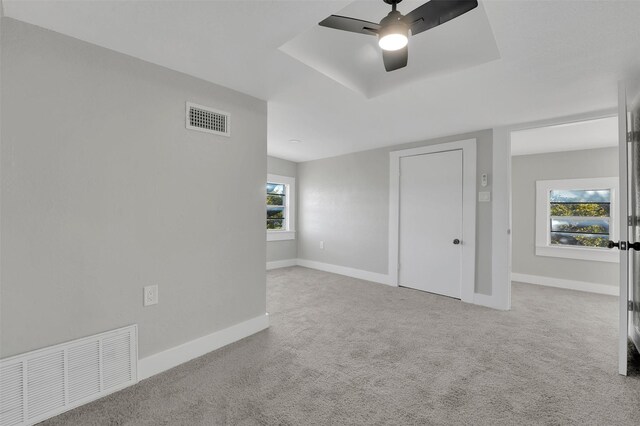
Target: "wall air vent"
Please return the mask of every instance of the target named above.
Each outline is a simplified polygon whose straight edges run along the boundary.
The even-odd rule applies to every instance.
[[[188,102],[186,104],[186,128],[188,129],[200,131],[230,137],[230,114],[225,112],[216,110],[211,108]]]
[[[0,426],[32,425],[39,422],[133,384],[137,382],[137,325],[130,326],[0,360]]]

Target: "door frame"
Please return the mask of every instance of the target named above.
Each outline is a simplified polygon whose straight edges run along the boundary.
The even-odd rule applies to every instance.
[[[497,202],[497,195],[494,199],[494,223],[492,244],[493,266],[493,290],[505,295],[505,309],[510,309],[511,304],[512,268],[511,256],[512,252],[511,241],[512,193],[511,182],[512,178],[511,167],[511,134],[518,131],[572,123],[616,116],[619,121],[619,138],[626,140],[626,130],[621,123],[621,117],[625,117],[626,109],[620,107],[625,92],[624,84],[620,83],[618,87],[618,107],[565,116],[505,126],[494,129],[493,161],[494,173],[494,193],[498,193],[495,182],[503,176],[507,186],[507,239],[506,252],[502,250],[501,238],[504,220],[500,221],[500,227],[496,226],[496,217],[498,212],[504,216],[505,211],[501,208],[496,212]],[[619,154],[619,197],[618,212],[620,219],[620,239],[626,238],[627,209],[626,204],[627,193],[626,172],[626,149],[621,150],[618,144]],[[627,321],[628,315],[626,301],[628,294],[626,286],[620,283],[619,308],[619,324],[620,330],[627,330]],[[620,332],[619,340],[618,361],[620,374],[626,375],[627,363],[626,340]],[[628,267],[627,258],[621,254],[620,263],[620,277],[626,276]],[[507,167],[499,173],[496,169],[497,164],[503,164]]]
[[[620,230],[619,237],[620,241],[629,241],[629,228],[626,226],[628,218],[628,199],[629,193],[628,186],[628,182],[627,121],[627,112],[626,87],[625,83],[621,81],[618,85],[618,115],[619,143],[618,147],[619,153],[619,187],[620,195],[619,200]],[[619,250],[620,259],[619,306],[618,373],[627,376],[627,363],[628,351],[627,344],[629,333],[629,313],[627,304],[629,299],[629,266],[628,251],[624,250]]]
[[[461,300],[470,303],[474,302],[476,266],[476,167],[477,155],[476,138],[395,151],[390,152],[389,231],[389,275],[390,285],[399,286],[399,252],[400,164],[400,159],[404,157],[459,150],[463,152],[463,181],[463,192],[462,237]]]
[[[619,109],[617,107],[577,114],[515,124],[493,128],[493,181],[492,186],[494,194],[492,198],[493,209],[492,248],[492,279],[493,297],[497,300],[490,306],[509,311],[511,307],[512,265],[512,243],[511,239],[512,217],[512,209],[511,134],[518,131],[603,118],[618,116]],[[620,195],[624,189],[620,186]]]

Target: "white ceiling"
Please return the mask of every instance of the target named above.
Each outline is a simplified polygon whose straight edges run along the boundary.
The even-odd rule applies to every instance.
[[[617,116],[604,118],[529,129],[511,133],[511,151],[514,156],[521,155],[600,148],[618,146],[618,121]]]
[[[230,1],[58,1],[4,0],[5,15],[75,37],[268,100],[268,153],[297,162],[475,130],[611,108],[616,105],[616,81],[629,73],[640,69],[640,1],[508,1],[486,0],[483,4],[501,59],[475,65],[455,63],[454,71],[432,73],[396,87],[370,99],[284,53],[280,47],[311,30],[325,17],[352,6],[376,16],[383,1],[373,0],[350,6],[351,1],[282,0]],[[457,24],[453,21],[412,38],[409,67],[417,67],[422,56],[433,62],[446,62],[449,58],[429,57],[429,50],[418,49],[420,44],[428,45],[431,37],[446,41],[447,32],[453,39]],[[352,48],[356,35],[337,31],[325,41],[332,44],[338,38]],[[341,51],[342,45],[331,44],[332,48]],[[289,139],[299,139],[302,143],[290,143]]]

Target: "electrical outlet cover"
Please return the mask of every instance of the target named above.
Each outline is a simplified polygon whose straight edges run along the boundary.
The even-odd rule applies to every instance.
[[[154,305],[158,303],[158,286],[156,285],[150,285],[152,286],[148,286],[144,287],[143,296],[143,306],[149,306]]]

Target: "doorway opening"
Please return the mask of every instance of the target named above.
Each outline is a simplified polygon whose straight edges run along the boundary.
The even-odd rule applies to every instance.
[[[512,281],[611,295],[618,295],[619,273],[619,254],[607,248],[608,240],[619,240],[619,172],[617,116],[601,118],[514,131],[511,135],[512,251]]]
[[[514,307],[523,306],[526,297],[532,292],[545,297],[566,314],[566,324],[557,324],[559,331],[569,323],[581,332],[590,333],[589,327],[580,327],[593,319],[592,329],[607,322],[611,323],[609,334],[617,336],[621,274],[626,272],[616,245],[627,238],[626,208],[628,195],[626,184],[621,185],[618,114],[612,113],[580,119],[560,120],[515,129],[510,133],[511,153],[511,263],[512,301]],[[584,324],[575,323],[576,318],[583,318]]]

